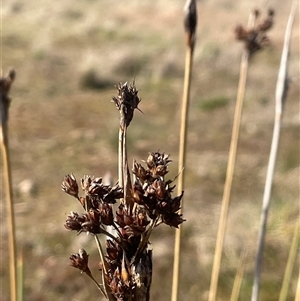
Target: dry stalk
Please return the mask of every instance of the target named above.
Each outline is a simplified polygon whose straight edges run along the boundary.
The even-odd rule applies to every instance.
[[[293,0],[292,6],[287,25],[283,49],[281,59],[276,88],[275,103],[275,117],[272,141],[267,173],[265,186],[263,200],[258,240],[258,248],[255,262],[254,281],[252,291],[251,301],[257,301],[258,299],[260,279],[263,257],[263,250],[266,231],[267,221],[270,204],[271,191],[275,167],[280,135],[281,122],[284,103],[286,99],[288,87],[288,80],[287,75],[289,51],[289,47],[292,28],[295,13],[298,0]]]
[[[18,287],[17,288],[17,295],[18,293],[17,300],[19,301],[23,301],[24,297],[24,263],[23,250],[22,248],[18,255],[17,271],[18,269],[17,276],[18,281],[17,283]]]
[[[230,301],[238,301],[239,296],[240,292],[241,285],[243,280],[244,272],[246,263],[245,262],[247,254],[246,248],[245,250],[244,248],[241,252],[238,266],[235,278],[231,295]]]
[[[300,299],[300,269],[299,267],[299,272],[297,285],[296,290],[295,301],[299,301]]]
[[[190,93],[192,70],[193,55],[196,39],[197,11],[196,4],[196,0],[188,0],[185,5],[184,9],[185,13],[185,17],[184,22],[187,40],[187,47],[186,52],[185,67],[184,86],[182,103],[181,114],[181,128],[180,133],[179,156],[179,163],[178,168],[179,172],[178,183],[178,188],[177,192],[180,194],[184,189],[184,169],[186,158],[187,125],[188,121],[188,110],[190,97]],[[178,297],[179,286],[180,264],[180,249],[182,230],[181,226],[178,231],[176,231],[175,235],[174,256],[173,271],[172,294],[171,301],[177,301]],[[181,206],[181,213],[183,209]]]
[[[175,187],[171,185],[174,180],[166,180],[165,176],[168,172],[168,166],[171,161],[168,155],[158,152],[150,153],[146,161],[146,168],[134,161],[132,172],[134,176],[132,182],[128,166],[126,140],[126,131],[133,117],[133,113],[140,101],[135,85],[118,84],[118,95],[112,99],[120,113],[120,128],[119,159],[119,181],[115,186],[105,185],[101,178],[86,176],[81,180],[81,186],[86,196],[80,198],[78,184],[73,174],[66,175],[62,185],[62,190],[79,201],[85,212],[81,215],[72,211],[67,217],[65,225],[66,229],[80,232],[86,232],[93,235],[98,248],[100,259],[99,264],[103,283],[99,284],[95,279],[88,265],[88,256],[84,249],[80,249],[78,253],[72,254],[70,258],[72,266],[87,274],[93,281],[104,296],[111,301],[149,301],[152,276],[152,252],[149,248],[149,239],[154,228],[163,223],[170,226],[178,228],[184,220],[179,212],[183,193],[176,197],[171,196]],[[103,234],[107,236],[105,253],[97,234]],[[113,205],[119,200],[117,212],[113,211]],[[109,231],[110,227],[116,231]],[[123,183],[122,188],[118,183]]]
[[[15,221],[14,208],[12,186],[12,181],[10,161],[9,146],[8,123],[8,115],[10,102],[9,93],[12,84],[15,78],[15,70],[10,70],[8,76],[0,79],[0,91],[1,95],[0,104],[0,132],[0,136],[2,152],[3,166],[5,185],[7,218],[7,222],[9,237],[8,236],[9,246],[9,255],[10,277],[10,283],[11,301],[17,301],[17,269],[16,246]]]
[[[220,269],[223,246],[227,221],[228,212],[232,182],[236,158],[236,154],[237,148],[239,131],[242,109],[242,105],[244,97],[248,66],[248,61],[249,55],[245,50],[242,59],[241,64],[239,85],[234,120],[229,154],[229,158],[227,167],[226,178],[222,202],[216,245],[214,258],[212,272],[210,289],[209,294],[209,301],[215,301],[216,297],[218,281]]]
[[[271,9],[267,18],[262,23],[255,25],[257,19],[260,11],[256,10],[249,16],[248,28],[244,28],[242,25],[238,25],[235,30],[236,38],[244,42],[245,46],[241,61],[240,74],[237,97],[233,124],[228,161],[223,195],[216,244],[211,279],[209,295],[209,301],[216,301],[218,281],[220,270],[221,260],[227,221],[228,211],[230,199],[233,177],[235,167],[239,133],[239,130],[241,121],[243,102],[244,98],[249,60],[252,55],[263,47],[268,41],[266,34],[266,31],[270,29],[273,24],[273,16],[274,12]]]
[[[297,221],[294,231],[291,245],[288,258],[283,281],[281,290],[280,292],[279,301],[286,301],[287,299],[289,289],[290,281],[292,276],[293,268],[295,265],[296,260],[300,236],[300,233],[299,222]]]

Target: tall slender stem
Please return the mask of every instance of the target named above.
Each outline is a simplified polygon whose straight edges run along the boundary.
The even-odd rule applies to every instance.
[[[223,193],[222,204],[219,222],[215,253],[214,257],[210,288],[209,295],[209,301],[215,301],[216,297],[219,274],[224,240],[226,227],[229,204],[232,184],[233,177],[235,166],[237,149],[238,143],[239,131],[241,119],[243,103],[245,91],[249,58],[249,53],[245,50],[242,56],[240,71],[240,76],[234,118],[231,140],[230,147],[228,163],[227,167],[225,184]]]
[[[239,263],[236,274],[235,279],[233,285],[230,301],[237,301],[239,298],[240,290],[243,278],[245,267],[245,263],[247,252],[245,248],[241,251],[241,253]]]
[[[3,166],[6,196],[7,218],[8,232],[9,236],[8,238],[9,242],[10,272],[10,281],[11,301],[17,301],[17,269],[16,246],[15,221],[14,210],[13,196],[12,187],[12,181],[11,172],[9,151],[8,134],[8,128],[6,123],[3,123],[0,130],[1,130],[0,136],[1,142]]]
[[[178,194],[181,194],[184,186],[184,176],[185,172],[184,169],[186,158],[186,148],[187,132],[188,110],[189,101],[190,85],[191,74],[192,62],[192,49],[188,48],[186,54],[186,66],[184,85],[183,104],[182,102],[181,119],[182,121],[181,126],[180,137],[179,160],[178,171],[179,173],[177,187]],[[174,256],[173,275],[172,301],[177,301],[178,295],[178,288],[180,269],[180,250],[182,231],[182,224],[177,231],[176,229],[175,236]],[[183,202],[180,210],[182,211],[183,207]]]
[[[179,156],[178,173],[179,173],[177,190],[179,195],[181,194],[184,189],[184,169],[186,158],[186,153],[187,131],[189,107],[191,82],[192,72],[193,54],[195,45],[195,34],[196,30],[197,18],[196,2],[191,0],[186,2],[185,8],[186,14],[184,22],[185,22],[185,27],[187,38],[187,45],[185,61],[185,67],[184,84],[181,114],[180,145],[179,143]],[[178,300],[179,283],[180,267],[180,250],[182,231],[182,224],[179,229],[175,233],[174,257],[173,268],[172,296],[170,300],[174,301]],[[183,202],[182,200],[181,213],[183,209]]]
[[[293,268],[295,265],[295,261],[296,261],[299,242],[300,234],[299,221],[297,221],[294,231],[291,245],[290,249],[287,263],[284,276],[282,287],[280,292],[279,301],[286,301],[287,299],[289,288],[290,281],[292,276]]]
[[[287,93],[287,71],[288,65],[289,47],[292,27],[297,4],[298,0],[294,0],[293,2],[286,29],[283,49],[281,59],[276,88],[275,103],[275,117],[272,141],[267,173],[264,193],[263,200],[258,241],[258,247],[255,264],[254,281],[252,291],[251,301],[257,301],[258,299],[261,270],[262,265],[264,241],[265,238],[267,221],[270,204],[270,199],[272,186],[275,167],[278,148],[280,135],[283,106]]]

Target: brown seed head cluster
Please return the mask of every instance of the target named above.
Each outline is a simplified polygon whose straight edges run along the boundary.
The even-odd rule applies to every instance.
[[[180,210],[180,206],[183,193],[179,196],[172,198],[171,194],[176,186],[171,186],[172,180],[165,181],[164,177],[168,172],[168,164],[170,163],[169,156],[163,153],[156,152],[149,155],[146,161],[147,165],[146,169],[142,165],[135,162],[134,165],[133,172],[136,176],[136,180],[133,186],[132,193],[135,202],[145,208],[148,216],[152,219],[157,219],[166,224],[177,228],[184,220],[178,212]]]
[[[134,161],[133,172],[135,180],[132,186],[130,198],[134,201],[134,208],[126,208],[122,202],[114,213],[113,205],[119,199],[124,197],[123,189],[117,184],[113,187],[103,184],[102,179],[86,176],[81,179],[81,187],[85,194],[84,198],[79,195],[79,186],[73,174],[66,175],[62,183],[62,190],[77,199],[81,204],[86,213],[70,212],[67,216],[65,224],[65,229],[77,231],[78,233],[85,232],[95,235],[100,234],[105,234],[110,237],[106,242],[106,251],[105,262],[100,262],[100,269],[104,272],[104,279],[107,287],[116,300],[135,300],[139,294],[149,295],[152,273],[152,251],[148,249],[150,235],[155,226],[164,223],[173,227],[178,227],[184,220],[179,212],[183,193],[179,196],[172,197],[175,185],[171,185],[174,180],[165,180],[170,162],[169,156],[164,153],[156,152],[149,154],[144,166]],[[86,273],[89,273],[88,262],[88,254],[81,252],[70,256],[71,265]],[[116,235],[110,234],[107,230],[109,226],[115,229]]]
[[[80,272],[88,273],[86,274],[91,275],[91,272],[88,266],[88,258],[89,256],[86,251],[82,248],[81,248],[78,253],[72,254],[71,254],[70,258],[71,266],[72,266],[82,271]]]
[[[123,131],[126,125],[127,128],[132,120],[133,116],[133,114],[135,109],[138,109],[138,104],[139,104],[141,100],[138,96],[138,91],[135,86],[134,84],[130,85],[129,86],[127,82],[123,84],[121,82],[117,87],[118,93],[117,97],[113,97],[112,100],[115,103],[116,107],[120,112],[120,126]]]
[[[95,178],[88,176],[84,176],[81,180],[81,187],[85,193],[85,197],[79,197],[78,186],[75,176],[73,174],[65,175],[64,181],[62,183],[62,190],[68,194],[78,199],[85,210],[85,214],[81,215],[75,212],[71,212],[67,217],[65,225],[65,228],[69,230],[74,230],[78,232],[87,232],[95,234],[103,233],[104,226],[113,225],[113,217],[112,204],[116,203],[116,200],[123,197],[123,189],[120,188],[118,184],[112,187],[109,185],[104,185],[102,182],[102,178]]]
[[[273,26],[274,22],[274,12],[271,8],[268,12],[268,14],[267,18],[253,28],[246,28],[242,25],[237,25],[235,28],[235,33],[236,39],[244,42],[246,48],[250,55],[256,52],[264,47],[264,46],[269,44],[269,39],[266,33]],[[255,12],[255,16],[258,17],[260,13],[257,9]]]

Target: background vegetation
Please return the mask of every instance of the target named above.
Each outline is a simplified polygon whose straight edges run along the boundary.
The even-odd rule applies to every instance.
[[[60,185],[65,174],[73,172],[78,179],[85,174],[100,176],[110,173],[113,179],[117,179],[117,147],[118,113],[110,100],[116,93],[114,85],[120,82],[136,80],[142,99],[140,106],[145,115],[137,113],[129,129],[128,137],[130,156],[138,161],[146,158],[149,151],[161,150],[170,153],[174,162],[171,166],[170,177],[176,176],[182,87],[185,49],[181,10],[185,1],[173,0],[116,1],[102,0],[52,1],[48,0],[32,1],[13,0],[2,3],[2,69],[4,73],[11,65],[17,70],[17,78],[10,95],[13,99],[10,110],[10,143],[16,214],[18,246],[24,253],[25,300],[37,301],[52,300],[97,300],[98,292],[88,278],[69,267],[68,256],[83,246],[91,253],[90,257],[96,269],[98,259],[94,244],[88,236],[67,233],[63,226],[66,214],[77,206],[61,190]],[[246,24],[249,13],[254,7],[254,1],[204,0],[198,2],[199,18],[189,126],[186,174],[185,215],[180,300],[206,300],[208,291],[227,162],[242,45],[234,41],[233,28],[238,23]],[[245,246],[248,250],[247,265],[240,300],[249,300],[252,286],[254,254],[273,125],[274,107],[274,94],[285,28],[290,7],[283,1],[275,0],[267,2],[275,11],[275,27],[270,31],[271,46],[257,54],[250,63],[249,77],[244,106],[240,140],[219,287],[219,300],[228,300],[237,267],[240,251]],[[299,21],[296,17],[292,39],[290,65],[290,89],[284,113],[281,143],[278,156],[263,267],[261,300],[272,301],[278,298],[294,227],[299,215]],[[157,230],[153,239],[154,259],[154,271],[151,300],[168,300],[170,296],[174,231],[165,227]],[[0,281],[1,300],[8,300],[7,232],[5,222],[4,195],[1,195],[1,252]],[[299,267],[299,260],[290,289],[290,300],[293,300]]]

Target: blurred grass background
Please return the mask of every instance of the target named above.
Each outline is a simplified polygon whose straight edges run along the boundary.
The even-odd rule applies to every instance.
[[[83,275],[69,266],[68,256],[83,246],[91,255],[90,260],[96,274],[98,256],[92,239],[84,234],[67,233],[64,228],[65,215],[71,210],[80,211],[79,205],[60,191],[60,185],[65,174],[72,172],[79,179],[85,174],[103,176],[109,172],[117,180],[117,149],[118,113],[110,99],[116,93],[114,84],[135,80],[142,100],[140,107],[144,114],[137,112],[128,132],[129,157],[138,161],[146,158],[149,152],[159,150],[171,154],[170,179],[176,176],[185,47],[182,20],[182,8],[185,1],[173,0],[116,1],[102,0],[53,1],[47,0],[33,1],[11,0],[2,3],[2,73],[12,66],[17,70],[17,78],[10,94],[13,99],[10,110],[10,144],[16,213],[18,248],[24,252],[25,300],[37,301],[56,300],[101,300],[96,287]],[[182,267],[180,300],[206,300],[208,291],[227,162],[242,45],[234,40],[233,29],[238,22],[246,25],[249,13],[258,3],[248,0],[198,0],[199,18],[190,110],[184,217],[188,220],[183,226]],[[218,294],[218,300],[228,300],[230,295],[240,252],[244,246],[248,249],[247,265],[240,300],[249,300],[252,286],[254,258],[262,199],[273,127],[274,105],[274,93],[284,34],[290,6],[281,0],[268,1],[268,6],[275,9],[275,26],[270,32],[271,45],[262,52],[257,53],[250,63],[249,76],[243,113],[240,138]],[[299,23],[297,16],[292,37],[290,64],[290,88],[285,109],[269,219],[262,278],[261,301],[277,301],[294,227],[299,215]],[[171,291],[174,230],[163,226],[155,231],[153,239],[154,261],[152,300],[169,300]],[[1,192],[1,255],[0,278],[1,301],[9,300],[7,237],[5,218],[4,196]],[[289,300],[293,300],[299,267],[298,261],[290,288]]]

